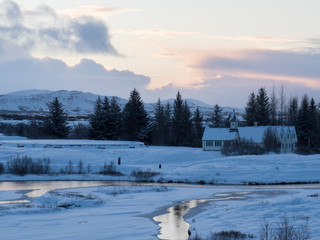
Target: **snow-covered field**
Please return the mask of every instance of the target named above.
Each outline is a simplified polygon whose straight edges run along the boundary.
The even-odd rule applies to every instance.
[[[111,179],[134,180],[130,175],[133,170],[140,169],[144,171],[148,170],[160,173],[153,179],[156,181],[169,181],[196,182],[203,181],[207,183],[226,184],[240,184],[252,182],[268,183],[287,182],[309,182],[320,181],[320,155],[273,154],[258,156],[237,156],[225,157],[218,152],[204,151],[199,148],[145,146],[138,142],[102,141],[80,140],[24,140],[26,139],[5,140],[0,138],[0,160],[5,166],[7,161],[15,157],[24,155],[37,159],[50,158],[52,170],[56,172],[66,167],[71,160],[75,172],[80,159],[84,165],[85,170],[89,163],[93,172],[99,171],[105,162],[108,164],[112,161],[116,164],[117,170],[125,175],[121,177],[99,176],[95,174],[67,176],[27,176],[21,177],[10,175],[0,175],[0,180],[27,180],[56,179],[91,179],[106,180]],[[119,157],[121,160],[121,165],[117,166]],[[161,163],[161,169],[158,167]]]
[[[192,233],[196,232],[205,237],[214,232],[225,230],[238,230],[244,233],[253,234],[258,239],[261,224],[266,218],[275,226],[285,213],[297,227],[308,218],[313,240],[320,239],[320,212],[319,185],[314,185],[313,188],[305,189],[300,186],[281,188],[275,185],[265,189],[245,186],[201,186],[196,187],[156,186],[119,186],[58,189],[36,198],[31,203],[0,204],[0,239],[131,239],[157,239],[159,227],[152,218],[165,213],[166,209],[183,201],[198,199],[211,199],[220,194],[239,192],[246,199],[209,201],[193,209],[185,216]],[[72,161],[75,172],[80,159],[86,167],[90,163],[92,171],[88,174],[76,175],[56,175],[46,176],[27,175],[22,177],[13,175],[0,175],[0,181],[29,180],[136,180],[130,175],[133,170],[155,171],[160,173],[152,180],[162,182],[172,181],[179,182],[201,182],[220,184],[241,184],[251,182],[273,183],[280,182],[320,182],[320,155],[305,156],[293,154],[254,156],[242,156],[226,157],[217,152],[205,152],[198,148],[144,146],[139,143],[103,141],[75,140],[30,140],[18,138],[8,139],[2,136],[0,140],[0,162],[4,163],[17,156],[29,156],[35,160],[39,158],[50,158],[52,170],[57,172],[67,166],[69,161]],[[124,176],[107,176],[95,174],[105,162],[109,162],[114,161],[118,170]],[[24,199],[23,195],[27,191],[9,191],[0,188],[0,201],[16,199]],[[119,156],[122,164],[117,166]]]

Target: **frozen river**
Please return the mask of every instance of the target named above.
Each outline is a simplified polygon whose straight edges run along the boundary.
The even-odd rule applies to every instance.
[[[146,183],[147,184],[123,181],[18,181],[16,182],[0,182],[0,202],[7,207],[11,201],[11,206],[22,204],[33,206],[31,203],[44,204],[49,201],[51,201],[49,197],[60,200],[68,196],[69,198],[67,203],[63,202],[60,206],[85,206],[85,209],[89,209],[84,202],[79,203],[79,196],[89,196],[87,202],[94,201],[95,198],[102,198],[101,193],[107,194],[108,198],[105,202],[114,204],[118,209],[109,210],[110,214],[102,216],[98,214],[97,220],[93,220],[91,216],[86,217],[91,220],[78,221],[83,224],[104,219],[109,223],[111,215],[118,216],[125,215],[137,217],[141,216],[153,220],[154,225],[158,224],[158,235],[155,228],[154,236],[159,239],[188,239],[188,230],[189,234],[194,232],[194,224],[197,228],[198,224],[191,221],[202,221],[200,216],[208,212],[208,206],[220,205],[223,201],[225,205],[236,206],[243,205],[248,199],[248,207],[254,201],[260,203],[270,201],[271,198],[277,202],[287,197],[288,204],[291,200],[293,194],[302,191],[306,191],[312,193],[318,193],[320,188],[320,184],[312,185],[291,185],[269,186],[245,186],[225,185],[221,186],[207,185],[166,184]],[[25,214],[24,212],[15,210],[25,218],[29,219],[35,217],[34,212]],[[2,213],[0,219],[6,216],[11,218],[13,214],[9,211],[6,213]],[[117,233],[113,233],[115,239],[121,239],[121,234],[117,237]],[[131,224],[131,231],[136,233],[135,226]],[[83,207],[71,210],[82,212]],[[101,205],[96,204],[101,210],[105,208]],[[209,219],[208,215],[204,217],[205,222]],[[137,206],[145,206],[145,211]],[[119,208],[123,208],[123,213],[119,213]],[[130,219],[122,221],[124,225]],[[61,239],[70,239],[67,235]],[[28,239],[39,239],[35,236],[34,238],[25,238]],[[121,197],[127,195],[129,199]],[[18,227],[8,226],[13,229]],[[143,204],[137,201],[145,201]],[[97,235],[95,239],[100,239]],[[67,231],[63,228],[62,232]],[[115,197],[109,199],[109,196]],[[73,235],[67,230],[72,237]],[[72,198],[70,198],[72,191]],[[316,198],[309,198],[313,200]],[[105,230],[109,232],[112,230]]]

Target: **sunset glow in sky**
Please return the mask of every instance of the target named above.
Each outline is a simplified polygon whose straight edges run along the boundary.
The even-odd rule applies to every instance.
[[[283,84],[287,96],[300,96],[305,93],[320,101],[320,27],[320,0],[270,0],[266,1],[248,0],[178,0],[174,1],[164,0],[50,0],[46,1],[34,0],[0,1],[0,52],[1,94],[27,89],[76,90],[126,98],[134,87],[139,90],[145,102],[154,102],[158,99],[174,98],[179,89],[184,98],[194,98],[210,104],[218,104],[222,106],[244,107],[250,92],[256,91],[263,85],[271,95],[273,85],[278,91]]]

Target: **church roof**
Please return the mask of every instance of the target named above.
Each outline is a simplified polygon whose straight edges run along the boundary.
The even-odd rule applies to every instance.
[[[241,139],[245,138],[247,140],[252,140],[257,143],[261,143],[263,142],[263,138],[265,131],[271,126],[259,126],[255,127],[239,127],[238,130],[239,134]]]
[[[236,132],[231,132],[230,133],[229,128],[206,128],[204,132],[202,140],[235,140],[238,134],[241,139],[252,140],[257,143],[263,143],[263,137],[268,128],[275,130],[279,139],[282,130],[285,137],[289,130],[290,134],[291,134],[295,132],[295,127],[291,126],[258,126],[256,127],[252,126],[250,127],[238,127],[238,133]]]
[[[236,132],[231,132],[230,133],[229,128],[205,128],[204,134],[203,135],[202,140],[235,140],[236,138]]]

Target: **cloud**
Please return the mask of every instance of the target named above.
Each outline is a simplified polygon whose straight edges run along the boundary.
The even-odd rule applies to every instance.
[[[73,17],[87,16],[89,12],[91,16],[106,17],[104,16],[110,15],[117,14],[125,12],[134,12],[139,11],[138,9],[124,8],[111,7],[98,5],[81,5],[75,7],[71,9],[68,9],[60,10],[59,13]]]
[[[227,77],[242,79],[258,79],[265,80],[280,81],[297,84],[316,89],[320,89],[320,71],[318,64],[320,61],[320,53],[297,52],[266,50],[250,50],[248,51],[233,52],[233,55],[229,54],[225,56],[211,55],[197,62],[192,63],[188,66],[201,72],[204,78],[212,78],[212,76],[221,75],[223,80]]]
[[[64,62],[57,59],[47,58],[41,59],[35,58],[25,53],[22,49],[12,47],[10,48],[5,48],[9,45],[6,41],[0,40],[0,53],[7,53],[0,56],[1,88],[1,93],[13,92],[13,91],[29,89],[39,89],[58,90],[62,89],[69,90],[77,90],[97,93],[105,95],[116,95],[124,97],[128,96],[129,92],[134,88],[142,89],[150,83],[150,78],[146,76],[137,74],[131,71],[107,70],[101,65],[90,59],[83,59],[77,64],[73,66],[69,66]],[[10,53],[10,49],[14,50],[15,57],[7,57]]]
[[[103,21],[93,17],[80,17],[72,18],[65,15],[59,14],[53,9],[45,5],[42,5],[33,10],[22,10],[18,4],[12,1],[4,1],[0,3],[0,38],[13,42],[26,50],[43,49],[50,49],[54,51],[60,50],[67,51],[71,51],[83,53],[100,53],[118,55],[116,50],[111,43],[110,38],[109,30],[107,26]]]
[[[190,51],[191,52],[168,51],[163,54],[166,57],[176,57],[184,60],[183,65],[188,68],[191,77],[194,81],[182,86],[173,83],[151,90],[142,92],[144,95],[151,98],[151,96],[161,96],[162,99],[174,97],[178,89],[185,98],[194,98],[212,104],[218,103],[223,106],[244,107],[247,101],[248,95],[253,91],[257,92],[260,87],[266,87],[267,92],[271,94],[273,86],[279,89],[283,85],[288,98],[291,96],[300,96],[307,94],[314,97],[318,103],[320,100],[320,70],[317,65],[320,61],[320,54],[315,53],[287,51],[265,50],[229,51],[224,52],[216,51],[213,53],[209,53]]]
[[[171,31],[160,29],[156,26],[155,26],[151,29],[137,30],[130,32],[133,34],[138,35],[144,38],[153,37],[157,37],[176,38],[184,37],[197,36],[204,34],[202,33],[187,31]]]

